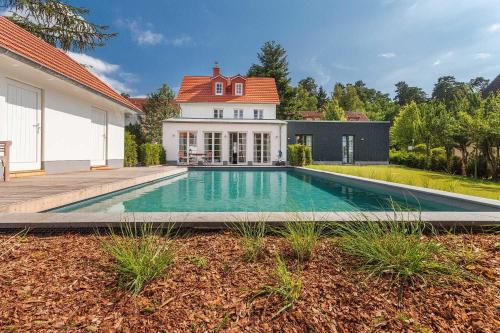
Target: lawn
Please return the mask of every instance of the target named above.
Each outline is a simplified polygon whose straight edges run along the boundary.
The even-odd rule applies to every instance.
[[[410,168],[403,166],[398,166],[394,165],[360,166],[332,165],[309,165],[308,168],[346,174],[362,177],[375,179],[440,190],[500,200],[500,183],[491,181],[479,180],[438,172]]]

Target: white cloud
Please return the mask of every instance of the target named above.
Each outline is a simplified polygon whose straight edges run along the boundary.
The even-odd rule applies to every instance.
[[[192,39],[191,37],[187,35],[182,35],[184,36],[176,37],[178,38],[169,39],[165,42],[174,46],[183,46],[188,45],[192,43]]]
[[[436,66],[440,65],[442,61],[440,59],[436,59],[438,60],[434,61],[432,65],[435,66]]]
[[[309,70],[313,72],[314,73],[314,77],[317,79],[319,84],[323,86],[327,85],[330,81],[331,80],[331,76],[328,70],[323,64],[319,62],[316,56],[315,56],[310,59],[310,60],[307,66]]]
[[[183,35],[176,37],[168,38],[163,34],[159,32],[153,32],[151,23],[142,23],[136,20],[118,20],[117,23],[128,28],[131,33],[133,40],[137,42],[137,44],[142,45],[151,45],[166,44],[178,47],[189,45],[193,43],[192,37],[188,35]]]
[[[493,24],[488,27],[488,31],[491,32],[495,32],[499,30],[500,30],[500,23],[496,23],[494,24]]]
[[[97,58],[85,54],[68,51],[67,54],[79,63],[86,67],[100,79],[119,92],[125,92],[129,93],[134,90],[128,84],[138,81],[137,75],[122,71],[120,65],[109,63]]]
[[[491,57],[491,54],[489,53],[481,52],[474,54],[474,59],[483,60]]]
[[[379,57],[388,58],[393,58],[397,56],[395,53],[391,52],[386,52],[388,53],[382,53],[378,55]]]

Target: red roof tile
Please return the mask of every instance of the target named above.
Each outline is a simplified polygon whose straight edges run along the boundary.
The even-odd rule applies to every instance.
[[[137,107],[109,86],[99,79],[87,69],[62,51],[51,45],[20,27],[4,17],[0,17],[0,46],[24,58],[34,62],[61,75],[113,100],[116,102],[133,110],[139,110]]]
[[[305,119],[311,118],[317,120],[319,120],[323,118],[323,113],[319,111],[314,111],[310,110],[308,111],[299,111],[299,114]]]
[[[138,108],[142,110],[143,110],[144,106],[146,103],[148,99],[147,97],[141,98],[133,98],[131,97],[127,99]]]
[[[212,94],[211,87],[211,76],[184,76],[176,101],[179,102],[219,102],[242,103],[260,103],[279,104],[279,98],[274,78],[248,77],[246,78],[244,91],[245,91],[244,96],[238,96],[230,94],[225,94],[220,96]]]
[[[353,111],[351,112],[347,112],[345,113],[347,121],[369,121],[369,118],[363,112]]]

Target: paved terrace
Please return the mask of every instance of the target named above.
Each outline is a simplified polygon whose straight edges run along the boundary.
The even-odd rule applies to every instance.
[[[173,175],[186,172],[187,168],[172,166],[159,166],[157,167],[122,168],[121,169],[88,171],[20,178],[15,178],[8,182],[0,182],[0,213],[33,213],[42,211],[101,195],[118,190]]]

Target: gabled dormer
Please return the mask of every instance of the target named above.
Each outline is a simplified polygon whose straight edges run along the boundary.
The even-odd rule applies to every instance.
[[[237,96],[244,96],[245,94],[246,78],[239,74],[235,76],[234,76],[230,79],[231,85],[231,94]]]
[[[211,79],[211,90],[213,95],[220,96],[224,95],[227,93],[228,83],[228,78],[220,74],[220,69],[217,64],[213,67],[213,73]]]

